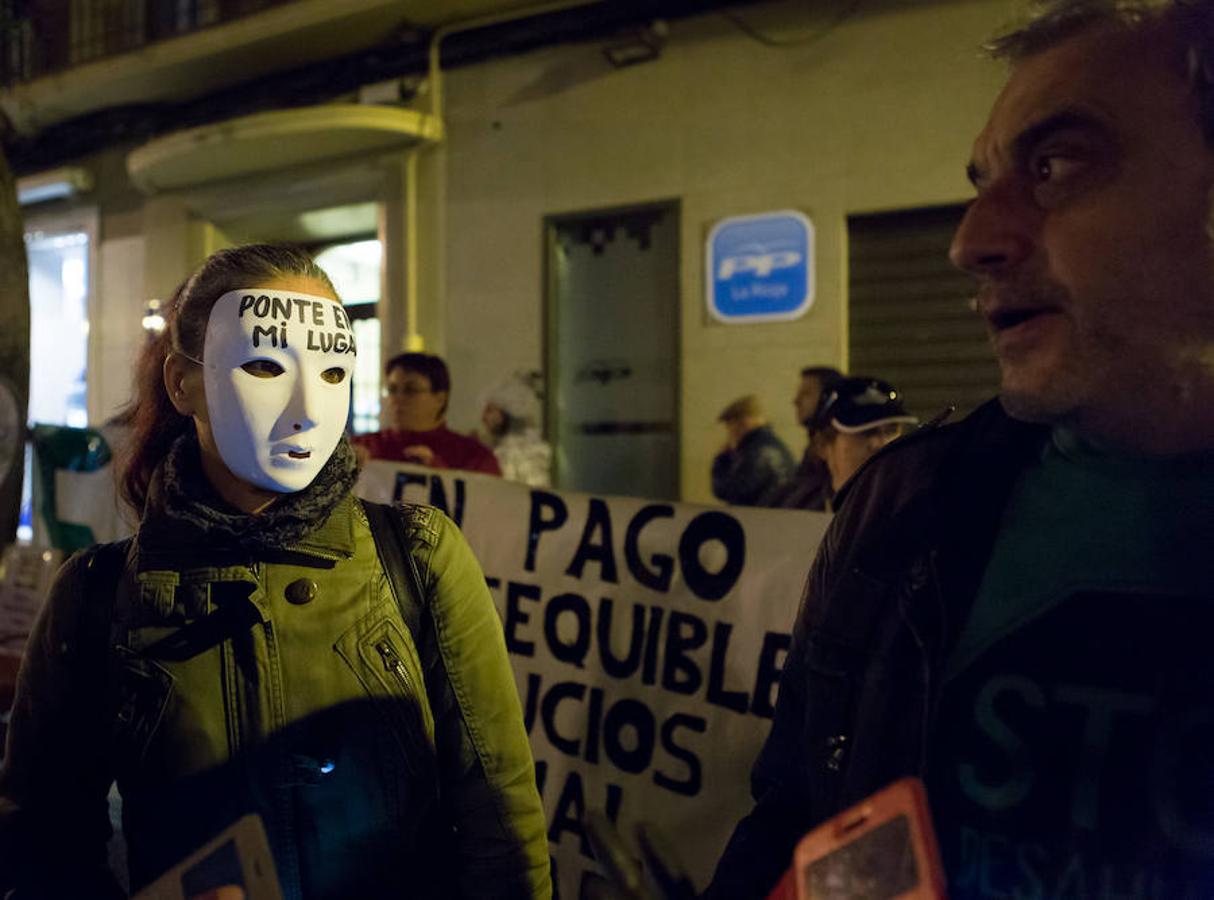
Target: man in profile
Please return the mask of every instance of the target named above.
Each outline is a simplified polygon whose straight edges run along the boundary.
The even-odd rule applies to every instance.
[[[843,376],[836,368],[823,366],[808,366],[801,370],[797,390],[793,399],[794,412],[798,423],[806,429],[807,443],[799,465],[792,476],[780,484],[764,504],[779,507],[823,511],[828,508],[833,492],[830,485],[830,474],[826,464],[815,446],[813,421],[823,397]]]
[[[1214,2],[1140,3],[1073,0],[1047,4],[1029,24],[993,42],[995,55],[1011,61],[1010,77],[975,144],[968,171],[977,193],[954,238],[950,257],[978,280],[977,302],[1002,370],[1001,396],[958,424],[920,431],[882,451],[847,485],[810,575],[783,675],[772,731],[752,773],[755,809],[736,829],[707,895],[714,898],[764,897],[790,863],[793,847],[805,832],[902,775],[919,775],[927,783],[952,897],[1209,896],[1214,880],[1214,676],[1209,647],[1214,628],[1214,182]]]

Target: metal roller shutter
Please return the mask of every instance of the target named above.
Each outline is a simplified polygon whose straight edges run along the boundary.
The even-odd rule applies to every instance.
[[[925,421],[950,405],[956,406],[954,421],[998,392],[999,372],[981,320],[968,307],[975,290],[974,279],[952,267],[947,256],[949,244],[966,207],[948,206],[849,217],[849,372],[883,378],[900,390],[909,409]]]

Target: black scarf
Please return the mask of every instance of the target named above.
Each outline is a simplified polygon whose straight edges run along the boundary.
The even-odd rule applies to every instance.
[[[304,490],[284,494],[256,516],[236,510],[220,497],[203,472],[196,433],[192,429],[175,441],[158,474],[161,490],[152,492],[163,514],[194,526],[221,542],[258,550],[280,549],[297,543],[320,526],[351,491],[358,477],[357,461],[350,443],[344,436],[316,478]]]

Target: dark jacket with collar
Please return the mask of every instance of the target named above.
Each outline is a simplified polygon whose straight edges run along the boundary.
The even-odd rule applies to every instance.
[[[745,434],[734,449],[722,451],[714,459],[711,472],[713,495],[727,503],[738,505],[763,505],[765,499],[783,482],[792,475],[794,468],[792,456],[785,445],[774,433],[770,426],[765,425],[753,429]]]
[[[791,648],[784,667],[772,729],[752,772],[753,811],[738,825],[705,896],[716,899],[764,898],[791,862],[794,845],[809,829],[903,775],[926,775],[941,667],[971,608],[996,535],[1000,516],[1019,472],[1042,446],[1046,430],[1011,420],[993,400],[957,424],[919,431],[883,449],[847,484],[837,499],[838,509],[812,567],[795,624]]]
[[[829,471],[825,463],[813,449],[812,443],[807,447],[795,472],[760,500],[758,505],[763,506],[821,511],[830,511],[834,494]]]
[[[105,636],[82,633],[85,574],[81,555],[64,564],[32,636],[19,680],[0,785],[0,868],[25,868],[23,897],[103,897],[115,890],[105,873],[106,791],[115,778],[124,798],[123,821],[133,890],[153,879],[247,811],[262,815],[285,897],[548,897],[551,892],[545,825],[518,698],[497,617],[480,568],[456,527],[436,509],[415,509],[410,548],[419,565],[428,614],[416,636],[406,626],[383,572],[363,507],[348,494],[311,534],[278,550],[250,551],[179,518],[151,513],[132,542],[113,608],[108,673],[89,663],[102,657],[85,647]]]

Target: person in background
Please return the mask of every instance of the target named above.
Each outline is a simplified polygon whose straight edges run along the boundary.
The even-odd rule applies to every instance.
[[[807,430],[807,444],[801,460],[795,472],[772,492],[760,505],[820,511],[826,510],[833,492],[830,483],[830,473],[815,444],[812,423],[823,396],[843,375],[835,368],[822,366],[810,366],[802,369],[793,404],[797,422]]]
[[[448,367],[441,357],[432,354],[409,352],[392,357],[386,364],[384,394],[389,427],[381,431],[355,436],[352,441],[361,459],[379,459],[414,463],[434,468],[457,469],[501,475],[501,469],[494,453],[476,439],[453,431],[445,425],[451,382]]]
[[[878,450],[905,433],[918,422],[917,418],[907,413],[896,390],[886,382],[859,376],[839,379],[823,397],[810,426],[815,448],[828,472],[827,510],[831,499]]]
[[[999,897],[1211,897],[1214,884],[1214,675],[1210,647],[1214,624],[1214,217],[1214,1],[1054,0],[989,46],[1011,69],[966,166],[975,192],[951,244],[951,260],[976,278],[976,308],[987,328],[1001,372],[1000,396],[956,424],[920,429],[882,451],[845,486],[809,576],[783,670],[772,729],[751,775],[755,807],[734,832],[707,896],[735,900],[768,895],[805,832],[903,775],[925,780],[952,900]]]
[[[479,432],[496,457],[504,478],[534,487],[550,487],[552,453],[550,445],[543,439],[540,429],[541,414],[539,389],[540,373],[531,371],[513,373],[494,386],[485,397]]]
[[[214,253],[191,277],[169,313],[165,332],[146,346],[138,364],[130,449],[120,488],[142,520],[135,537],[75,555],[59,570],[30,638],[21,667],[0,776],[0,895],[18,898],[124,898],[106,862],[108,788],[116,781],[121,794],[130,888],[137,892],[246,813],[262,817],[285,897],[549,898],[551,885],[545,822],[523,718],[500,623],[482,571],[456,525],[434,507],[407,506],[395,512],[354,497],[357,466],[345,434],[354,348],[316,349],[305,336],[318,321],[340,334],[349,329],[333,285],[308,253],[288,246],[251,244]],[[273,309],[290,323],[279,340],[264,337]]]
[[[729,404],[718,417],[727,430],[727,445],[714,459],[711,471],[713,495],[727,503],[738,505],[761,505],[761,501],[772,493],[776,487],[790,476],[794,468],[793,460],[787,448],[770,427],[757,398],[753,395],[746,395]]]

